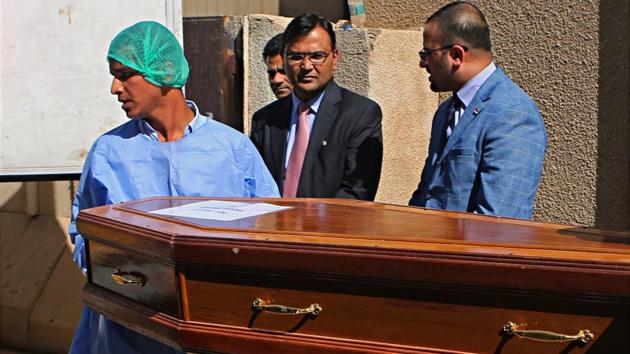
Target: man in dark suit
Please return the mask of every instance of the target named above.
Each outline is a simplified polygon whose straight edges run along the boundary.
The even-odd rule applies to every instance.
[[[293,84],[293,91],[290,96],[277,100],[256,112],[252,119],[251,138],[279,187],[283,197],[329,197],[374,200],[380,176],[382,159],[382,147],[381,110],[378,104],[367,98],[340,87],[333,80],[333,74],[338,65],[339,54],[332,25],[326,19],[314,14],[303,14],[292,20],[285,30],[283,38],[285,71]]]
[[[265,46],[262,54],[263,60],[267,68],[268,80],[270,87],[277,99],[290,95],[292,91],[292,84],[286,75],[286,72],[284,68],[283,55],[283,48],[282,41],[283,33],[279,33],[270,39]]]
[[[428,154],[418,188],[413,194],[409,205],[529,219],[541,174],[546,142],[545,128],[540,113],[535,104],[525,92],[507,77],[493,61],[489,27],[482,12],[471,3],[457,2],[445,6],[429,17],[423,30],[424,47],[420,52],[420,66],[428,71],[432,90],[438,92],[452,91],[453,95],[440,106],[434,117]]]

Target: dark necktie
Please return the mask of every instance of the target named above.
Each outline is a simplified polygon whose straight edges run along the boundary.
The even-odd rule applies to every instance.
[[[456,94],[454,95],[450,106],[448,114],[449,114],[448,118],[448,122],[445,133],[445,139],[448,139],[452,133],[456,125],[458,124],[460,116],[460,112],[462,105],[461,101]]]
[[[448,139],[452,133],[455,127],[459,120],[460,109],[463,104],[457,96],[458,95],[453,95],[451,103],[447,112],[448,116],[447,118],[448,120],[443,135],[441,142],[440,151],[441,152],[443,151]]]

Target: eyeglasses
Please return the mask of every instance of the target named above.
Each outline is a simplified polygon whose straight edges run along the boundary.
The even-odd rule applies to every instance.
[[[312,65],[320,65],[324,63],[328,56],[329,56],[330,52],[317,51],[317,52],[306,53],[302,53],[292,52],[286,54],[287,61],[291,65],[298,65],[302,63],[307,57]]]
[[[450,44],[440,48],[430,49],[423,49],[418,52],[420,60],[424,61],[428,58],[432,57],[432,55],[436,52],[441,50],[445,50],[453,48],[453,47],[458,44]],[[465,46],[459,45],[461,47],[466,51],[469,49]]]

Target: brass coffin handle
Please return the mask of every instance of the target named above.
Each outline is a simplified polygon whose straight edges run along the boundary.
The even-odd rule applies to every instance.
[[[305,308],[298,308],[275,304],[268,304],[260,298],[254,300],[252,306],[254,310],[261,311],[265,311],[279,314],[296,315],[308,314],[314,316],[318,316],[321,311],[322,311],[322,307],[316,303],[312,304]]]
[[[581,330],[575,335],[568,335],[546,331],[538,330],[526,330],[520,328],[526,326],[526,324],[517,324],[511,321],[504,324],[503,331],[510,335],[512,334],[520,337],[538,341],[553,342],[567,342],[578,341],[584,343],[590,342],[594,337],[593,333],[587,329]]]
[[[113,281],[121,285],[137,284],[143,287],[147,280],[146,276],[140,273],[136,272],[126,272],[119,270],[117,267],[114,272],[111,276]]]

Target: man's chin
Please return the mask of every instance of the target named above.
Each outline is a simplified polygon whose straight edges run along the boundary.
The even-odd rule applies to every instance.
[[[296,86],[293,87],[296,88],[296,91],[301,91],[305,93],[316,93],[321,91],[327,85],[323,85],[319,82],[312,81],[305,83],[300,83]]]
[[[134,113],[133,111],[129,110],[130,111],[125,111],[126,116],[130,119],[135,119],[140,118],[139,115]]]
[[[291,89],[283,88],[284,89],[279,89],[274,91],[275,96],[278,98],[282,98],[287,96],[291,94],[292,90]]]

